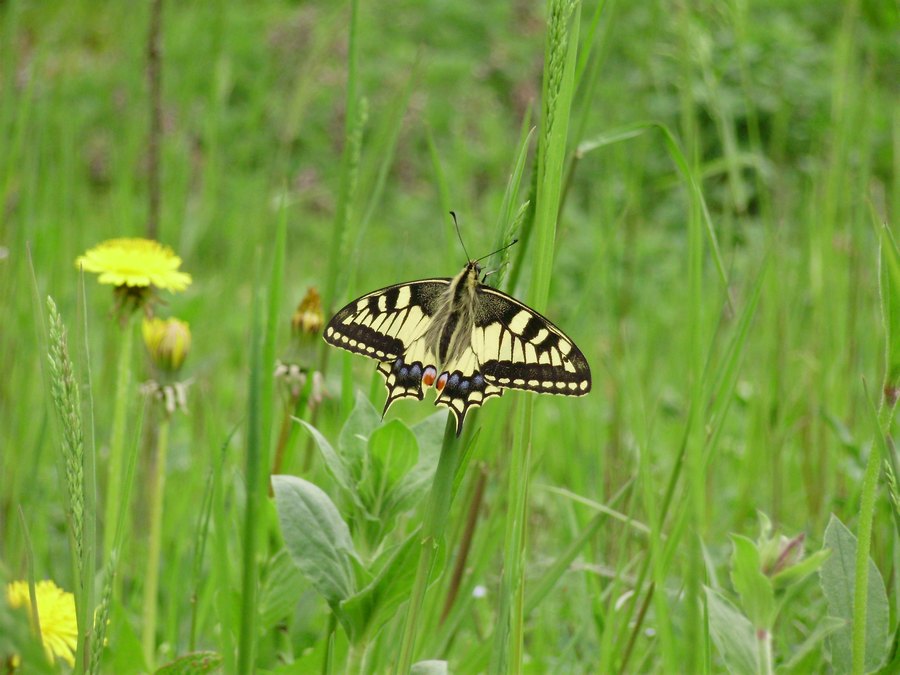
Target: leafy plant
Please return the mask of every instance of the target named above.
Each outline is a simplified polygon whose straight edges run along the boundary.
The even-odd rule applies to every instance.
[[[803,544],[805,538],[802,533],[792,538],[773,534],[771,522],[765,514],[760,513],[760,535],[755,541],[738,534],[732,535],[731,581],[739,600],[737,606],[720,591],[709,587],[705,588],[710,636],[730,671],[738,673],[774,673],[775,657],[773,651],[773,634],[777,620],[805,580],[825,563],[830,551],[823,549],[804,558]],[[791,650],[792,658],[778,668],[790,672],[794,664],[800,662],[803,656],[822,642],[826,635],[838,629],[840,623],[826,619],[799,649]]]
[[[290,558],[326,601],[353,645],[365,645],[409,597],[414,578],[419,542],[418,527],[398,540],[391,536],[400,517],[421,502],[434,473],[440,448],[441,428],[445,425],[446,413],[438,413],[410,428],[397,419],[384,423],[367,398],[359,394],[355,406],[340,433],[336,449],[313,425],[303,423],[312,435],[336,487],[341,508],[319,487],[301,478],[283,475],[273,477],[273,488],[285,546]],[[439,546],[437,568],[443,568],[443,546]]]

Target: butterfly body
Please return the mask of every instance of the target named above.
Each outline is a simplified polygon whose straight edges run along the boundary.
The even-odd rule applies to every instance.
[[[590,369],[584,356],[571,340],[547,319],[513,298],[479,281],[481,268],[476,261],[470,261],[455,277],[420,280],[387,287],[358,298],[336,313],[326,328],[323,338],[331,344],[376,359],[388,390],[384,412],[399,398],[423,398],[427,388],[433,385],[438,392],[435,404],[447,406],[455,416],[457,436],[461,431],[466,411],[508,388],[567,395],[585,395],[591,388]]]

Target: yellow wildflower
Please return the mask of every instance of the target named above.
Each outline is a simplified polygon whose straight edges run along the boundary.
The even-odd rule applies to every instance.
[[[182,365],[190,349],[191,343],[191,332],[188,324],[175,318],[164,319],[156,317],[143,320],[142,331],[145,344],[154,362],[161,370],[172,373],[178,371]]]
[[[74,667],[78,633],[75,602],[73,594],[64,591],[48,579],[37,583],[35,588],[38,613],[42,642],[49,659],[60,658],[70,665]],[[9,605],[13,608],[25,607],[31,616],[31,606],[28,581],[16,581],[7,585],[7,598]]]
[[[137,238],[120,238],[106,241],[90,249],[83,255],[76,258],[76,265],[88,272],[98,273],[100,283],[113,285],[117,287],[142,288],[151,286],[176,292],[186,289],[193,280],[189,274],[178,271],[182,261],[170,248],[152,240]]]

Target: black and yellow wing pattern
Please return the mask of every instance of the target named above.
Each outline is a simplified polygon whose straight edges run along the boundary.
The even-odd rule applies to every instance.
[[[434,404],[448,407],[455,416],[457,435],[461,430],[467,411],[508,388],[581,397],[591,390],[590,368],[583,354],[569,337],[542,315],[508,295],[478,282],[479,266],[471,261],[456,277],[428,279],[389,286],[356,299],[337,312],[325,329],[324,338],[328,343],[377,360],[388,391],[384,412],[399,398],[424,398],[425,389],[433,385],[439,393]]]

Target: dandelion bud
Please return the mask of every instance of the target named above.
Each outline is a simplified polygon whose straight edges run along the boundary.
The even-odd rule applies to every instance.
[[[191,343],[191,333],[187,323],[174,318],[164,319],[154,317],[143,321],[142,329],[144,341],[154,363],[160,370],[171,373],[177,372],[181,367],[190,349]]]
[[[322,331],[324,320],[320,295],[316,287],[310,286],[297,308],[292,317],[292,331],[295,336],[311,335],[315,335]]]

